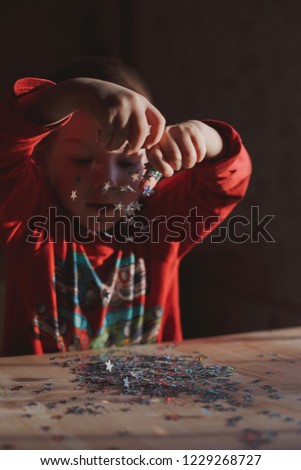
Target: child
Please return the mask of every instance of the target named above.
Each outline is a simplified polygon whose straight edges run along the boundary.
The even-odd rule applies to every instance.
[[[17,81],[13,92],[7,95],[1,106],[0,121],[0,183],[1,245],[7,260],[7,286],[3,349],[3,355],[31,354],[120,345],[182,339],[178,294],[178,268],[182,257],[218,225],[244,196],[251,172],[250,160],[236,131],[227,124],[215,121],[190,121],[166,127],[163,115],[147,100],[148,92],[136,75],[118,61],[99,59],[95,61],[79,61],[64,71],[59,83],[30,78]]]

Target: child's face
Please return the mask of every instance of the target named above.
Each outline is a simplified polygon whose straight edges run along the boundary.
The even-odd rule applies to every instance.
[[[95,231],[100,232],[108,230],[125,214],[125,208],[132,202],[136,201],[141,193],[138,188],[147,160],[144,150],[128,157],[123,154],[124,146],[115,151],[108,151],[99,141],[99,134],[100,126],[96,118],[82,112],[77,112],[68,123],[59,130],[51,147],[48,151],[45,158],[48,179],[60,202],[72,215],[79,216],[81,225],[93,229],[87,218],[91,215],[95,221]],[[106,214],[111,217],[105,225],[104,209],[99,215],[99,210],[105,206]],[[122,204],[122,211],[116,210],[114,205]]]

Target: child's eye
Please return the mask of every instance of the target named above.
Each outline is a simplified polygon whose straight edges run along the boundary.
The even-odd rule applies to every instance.
[[[139,162],[128,159],[126,160],[122,160],[118,162],[119,166],[122,168],[126,169],[131,168],[138,166]]]
[[[91,164],[93,160],[91,159],[73,159],[71,160],[77,164],[82,165],[84,165],[82,166]]]

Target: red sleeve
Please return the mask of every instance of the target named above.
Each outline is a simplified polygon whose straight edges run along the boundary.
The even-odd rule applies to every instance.
[[[186,253],[216,228],[229,214],[244,196],[247,189],[251,173],[251,161],[239,135],[231,126],[222,122],[208,120],[204,122],[214,128],[223,136],[227,150],[227,155],[219,160],[206,160],[198,164],[192,169],[183,170],[172,177],[165,179],[158,183],[156,193],[144,200],[145,206],[145,214],[151,219],[160,216],[164,217],[167,222],[160,225],[160,243],[162,247],[162,253],[164,253],[164,245],[166,241],[175,245],[174,249],[178,249],[178,257],[182,258]]]
[[[49,127],[41,126],[29,121],[21,114],[18,104],[18,96],[35,90],[42,87],[54,86],[54,82],[33,78],[27,78],[16,81],[13,92],[8,92],[0,105],[0,221],[1,225],[0,236],[0,242],[4,252],[12,246],[25,233],[28,219],[35,214],[42,214],[49,202],[48,190],[45,186],[40,169],[30,157],[36,145],[50,132],[68,121],[68,118],[58,125]]]

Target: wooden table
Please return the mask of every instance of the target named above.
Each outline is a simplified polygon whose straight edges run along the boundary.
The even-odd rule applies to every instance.
[[[115,350],[81,352],[53,355],[0,358],[1,410],[0,449],[7,449],[301,449],[301,327],[288,329],[250,333],[186,341],[178,344],[168,344],[122,348]],[[201,382],[201,390],[197,393],[173,395],[174,391],[166,392],[176,374],[175,358],[184,356],[197,367],[216,368],[217,374],[212,380]],[[153,377],[146,367],[142,375],[126,372],[130,385],[126,386],[122,369],[117,370],[117,362],[124,364],[134,354],[141,366],[145,354],[154,364],[161,359],[171,363],[172,372],[166,371],[152,383]],[[98,361],[102,370],[99,375],[105,381],[114,377],[121,384],[119,388],[106,386],[104,391],[98,391],[85,383],[85,367]],[[150,389],[157,385],[165,390],[162,396],[146,396],[137,394],[140,384],[148,382]],[[115,366],[110,373],[105,364],[109,358]],[[187,376],[187,381],[198,380],[198,372]],[[177,384],[185,385],[185,378],[179,376]],[[190,374],[180,361],[178,366],[186,369],[180,374]],[[222,371],[228,373],[229,377],[223,376]],[[136,388],[132,387],[137,377]],[[96,356],[97,352],[107,356]]]

